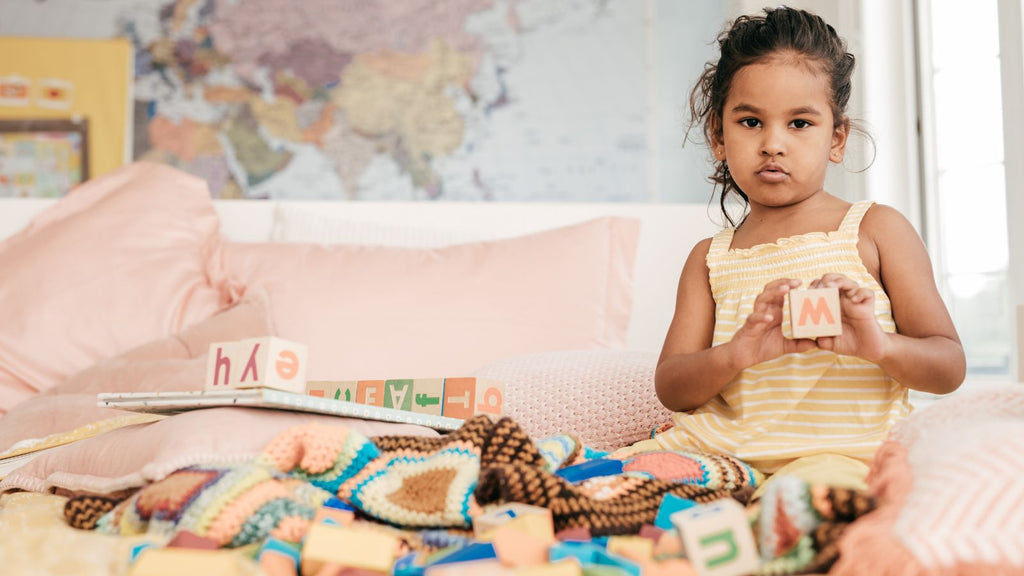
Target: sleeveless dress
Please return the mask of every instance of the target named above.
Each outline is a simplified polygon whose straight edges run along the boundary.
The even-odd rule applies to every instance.
[[[887,376],[877,365],[859,358],[815,349],[806,352],[789,354],[745,369],[707,404],[691,412],[674,414],[674,426],[654,439],[661,447],[674,450],[693,450],[734,455],[768,475],[796,459],[823,454],[836,454],[868,462],[893,425],[910,412],[907,388]],[[713,346],[729,341],[745,321],[766,282],[785,277],[803,280],[803,286],[827,273],[841,273],[876,292],[875,314],[884,332],[895,332],[890,299],[864,265],[857,249],[860,221],[872,202],[860,202],[851,206],[837,231],[804,234],[745,249],[730,249],[735,228],[726,228],[714,236],[707,256],[710,284],[716,306]],[[784,334],[789,335],[788,321],[783,321]],[[784,318],[790,317],[788,307],[783,310]]]

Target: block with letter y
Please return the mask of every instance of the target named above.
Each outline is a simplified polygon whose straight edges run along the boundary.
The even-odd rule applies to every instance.
[[[306,368],[308,361],[308,351],[306,345],[274,337],[260,337],[236,341],[214,343],[210,344],[205,387],[206,390],[222,390],[244,388],[271,388],[303,394],[306,388]]]

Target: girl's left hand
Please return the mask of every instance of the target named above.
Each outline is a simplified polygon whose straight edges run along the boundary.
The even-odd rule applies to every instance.
[[[827,274],[810,283],[810,288],[836,287],[839,291],[842,322],[842,332],[841,336],[818,337],[816,343],[818,348],[832,351],[838,354],[855,356],[877,363],[885,354],[885,349],[888,343],[888,336],[878,323],[875,313],[875,292],[869,288],[859,286],[856,282],[842,274]]]

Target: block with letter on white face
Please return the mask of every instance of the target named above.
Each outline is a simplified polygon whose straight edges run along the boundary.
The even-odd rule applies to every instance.
[[[205,389],[210,390],[248,388],[272,388],[305,395],[308,350],[306,345],[275,337],[258,337],[239,341],[215,343],[210,345]]]
[[[824,336],[836,336],[841,335],[842,331],[841,313],[838,288],[795,289],[788,293],[792,338],[807,338],[811,339]]]
[[[759,568],[760,560],[753,534],[743,506],[733,499],[725,498],[708,504],[698,505],[672,514],[670,519],[678,531],[687,557],[699,576],[741,576],[753,573]]]

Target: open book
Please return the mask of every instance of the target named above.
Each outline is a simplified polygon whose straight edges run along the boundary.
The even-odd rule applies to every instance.
[[[439,430],[451,431],[460,428],[464,421],[460,419],[363,404],[328,398],[311,396],[267,388],[254,388],[210,391],[103,393],[97,395],[98,406],[140,412],[167,414],[203,408],[227,406],[241,406],[318,413],[399,423],[416,424]]]

